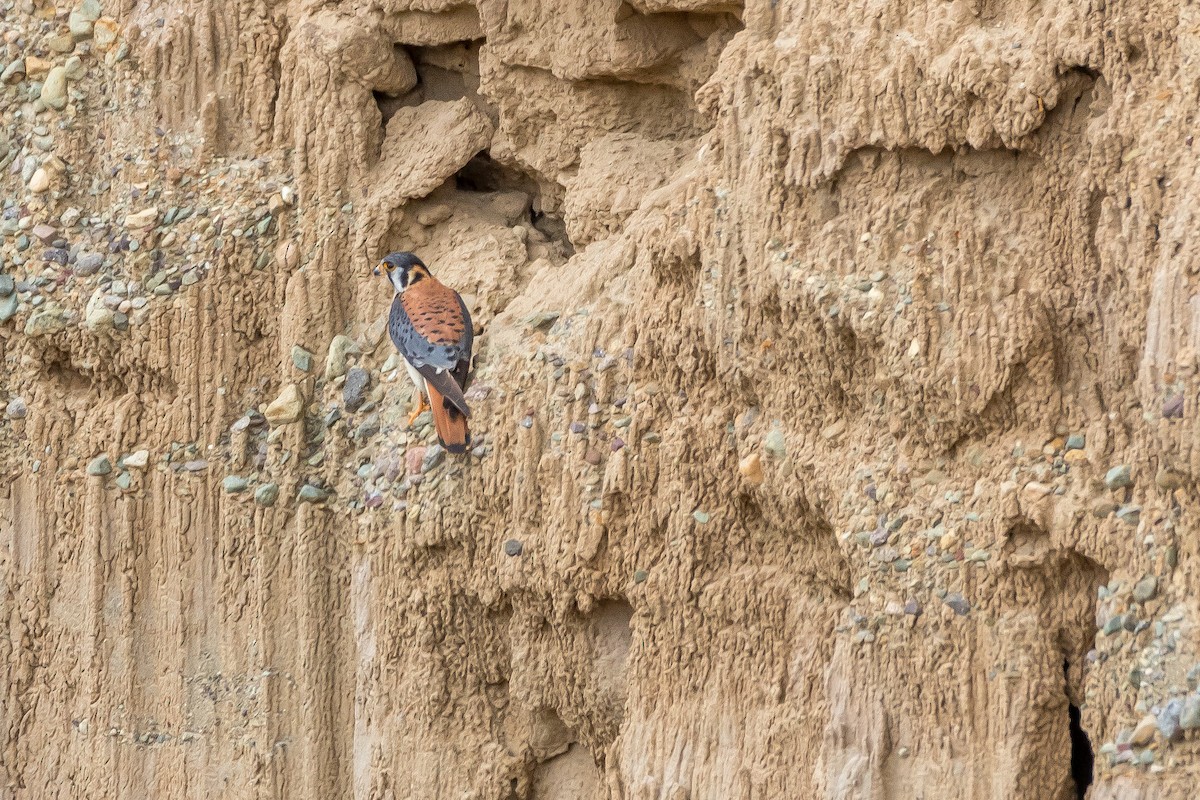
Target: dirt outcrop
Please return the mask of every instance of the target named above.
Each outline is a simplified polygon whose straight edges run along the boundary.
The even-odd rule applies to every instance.
[[[386,2],[0,2],[0,405],[0,797],[625,799],[752,798],[1127,800],[1194,797],[1200,784],[1200,534],[1200,442],[1195,149],[1200,10],[1162,1],[1045,3],[1009,0],[813,3],[802,0],[390,0]],[[370,270],[391,250],[413,250],[468,302],[476,325],[471,454],[453,458],[437,446],[428,414],[407,425],[412,386],[384,328],[390,291]]]

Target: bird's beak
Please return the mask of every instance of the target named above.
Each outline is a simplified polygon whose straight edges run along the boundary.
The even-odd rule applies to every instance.
[[[372,274],[377,277],[381,274],[378,266],[377,266],[373,269]]]

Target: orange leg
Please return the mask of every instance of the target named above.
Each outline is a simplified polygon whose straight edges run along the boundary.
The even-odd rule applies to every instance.
[[[408,420],[408,425],[412,426],[419,415],[425,411],[430,409],[425,393],[419,387],[415,390],[418,397],[418,402],[417,406],[410,414]]]

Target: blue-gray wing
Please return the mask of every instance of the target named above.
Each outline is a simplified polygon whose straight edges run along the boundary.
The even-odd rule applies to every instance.
[[[426,311],[419,305],[412,304],[422,326],[433,336],[433,341],[415,325],[404,300],[404,295],[399,295],[394,299],[389,317],[389,335],[400,353],[419,373],[466,416],[471,415],[463,394],[468,377],[473,339],[472,324],[469,313],[456,292],[454,298],[462,316],[461,321],[455,320],[451,323],[461,331],[455,338],[454,331],[446,331],[444,308],[440,315]]]

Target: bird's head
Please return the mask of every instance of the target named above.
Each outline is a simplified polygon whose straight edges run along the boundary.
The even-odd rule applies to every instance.
[[[425,264],[414,254],[409,252],[397,252],[385,256],[377,267],[373,271],[376,276],[386,276],[397,293],[401,293],[422,279],[431,276]]]

